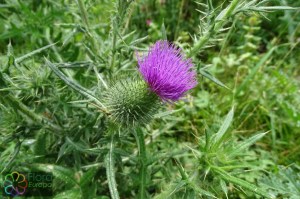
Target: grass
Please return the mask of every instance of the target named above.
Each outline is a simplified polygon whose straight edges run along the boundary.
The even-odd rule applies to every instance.
[[[207,198],[297,198],[300,194],[300,135],[300,82],[300,52],[299,48],[300,34],[299,2],[293,1],[242,1],[141,0],[137,1],[108,0],[86,1],[30,1],[0,0],[0,150],[1,194],[5,198],[2,192],[6,174],[14,171],[25,172],[47,172],[53,175],[52,198]],[[181,100],[173,104],[165,104],[154,117],[153,121],[147,125],[136,128],[117,128],[109,119],[109,113],[102,101],[103,93],[122,75],[136,74],[137,63],[135,52],[145,52],[156,40],[167,39],[182,48],[185,54],[192,59],[198,74],[198,85]],[[45,198],[42,196],[27,196],[31,198]]]

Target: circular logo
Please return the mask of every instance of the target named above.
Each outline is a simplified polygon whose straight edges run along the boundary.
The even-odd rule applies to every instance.
[[[22,195],[24,194],[28,185],[28,183],[24,175],[17,172],[12,172],[11,174],[7,174],[5,177],[4,184],[4,189],[6,194],[9,195],[13,196]]]

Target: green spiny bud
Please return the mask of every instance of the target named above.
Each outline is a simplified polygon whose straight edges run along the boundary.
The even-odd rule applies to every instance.
[[[151,92],[147,85],[143,80],[136,78],[130,78],[126,77],[128,78],[123,78],[116,82],[108,89],[104,95],[104,102],[107,108],[111,118],[115,123],[120,124],[124,126],[134,126],[140,124],[144,124],[148,123],[156,112],[160,103],[159,97],[155,93]]]

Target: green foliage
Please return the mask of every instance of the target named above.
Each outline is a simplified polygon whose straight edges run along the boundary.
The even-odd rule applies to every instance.
[[[275,192],[277,197],[294,198],[295,198],[299,197],[300,193],[300,181],[299,168],[295,167],[296,166],[285,168],[283,166],[279,166],[279,167],[275,169],[275,175],[271,175],[267,176],[267,174],[262,180],[261,185],[270,189],[270,191]]]
[[[211,0],[143,0],[139,1],[125,0],[30,1],[10,0],[0,0],[0,175],[13,171],[44,171],[54,174],[53,188],[54,198],[187,198],[298,198],[300,194],[299,164],[300,126],[299,70],[300,56],[299,43],[300,31],[299,2],[290,0],[278,1],[235,0],[231,1]],[[191,57],[199,75],[199,85],[182,100],[173,104],[162,103],[154,96],[150,95],[144,82],[136,75],[136,52],[146,51],[151,44],[160,39],[168,39],[180,47]],[[0,177],[0,188],[4,179]]]

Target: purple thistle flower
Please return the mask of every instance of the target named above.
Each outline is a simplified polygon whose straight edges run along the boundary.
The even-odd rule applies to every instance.
[[[139,70],[142,75],[144,79],[148,84],[152,92],[156,93],[163,101],[176,101],[180,99],[185,93],[187,91],[193,88],[197,85],[196,72],[192,70],[193,66],[192,60],[184,58],[180,48],[178,48],[173,44],[172,44],[167,41],[157,41],[150,49],[147,56],[143,57],[137,56],[139,68]]]

